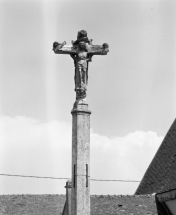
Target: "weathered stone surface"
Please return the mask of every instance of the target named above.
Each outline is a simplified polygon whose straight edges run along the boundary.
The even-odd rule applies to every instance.
[[[76,41],[72,41],[72,45],[67,45],[65,41],[62,43],[54,42],[53,45],[53,51],[57,54],[68,54],[72,57],[74,61],[75,71],[75,78],[74,76],[75,84],[76,100],[85,99],[86,97],[87,86],[88,80],[88,65],[92,60],[93,55],[106,55],[109,51],[109,46],[107,43],[103,43],[103,45],[92,45],[92,38],[90,41],[87,36],[87,32],[84,30],[82,30],[78,32],[77,39]]]
[[[71,112],[73,117],[72,124],[72,189],[71,210],[71,214],[74,215],[89,215],[90,213],[90,116],[91,112],[88,109],[88,105],[86,104],[77,104]]]
[[[77,44],[76,46],[70,45],[72,44],[68,45],[66,44],[62,46],[58,43],[58,45],[55,49],[54,47],[53,50],[55,53],[56,54],[77,54],[79,51]],[[107,54],[109,51],[108,46],[109,48],[108,44],[106,47],[104,44],[107,44],[105,43],[102,45],[87,45],[87,49],[90,54],[101,55],[107,55]]]

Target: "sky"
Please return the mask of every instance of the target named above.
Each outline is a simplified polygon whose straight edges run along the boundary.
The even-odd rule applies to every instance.
[[[93,44],[101,45],[105,42],[109,44],[109,53],[105,56],[93,56],[92,61],[89,65],[89,80],[87,94],[87,99],[91,113],[91,122],[90,145],[91,149],[90,160],[90,178],[95,179],[141,180],[146,170],[168,130],[175,118],[176,102],[176,64],[175,60],[176,50],[176,2],[169,0],[124,0],[49,0],[0,0],[0,56],[0,174],[33,175],[39,176],[71,178],[71,140],[72,120],[71,111],[75,100],[74,83],[74,63],[70,55],[56,55],[52,50],[52,45],[54,41],[71,43],[77,36],[78,30],[87,30],[89,39],[93,39]],[[0,176],[0,194],[65,194],[65,180],[37,179]],[[91,181],[91,194],[106,195],[133,194],[139,183],[129,182],[99,182]]]

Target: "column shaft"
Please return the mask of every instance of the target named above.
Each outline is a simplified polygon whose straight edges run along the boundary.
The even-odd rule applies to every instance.
[[[90,215],[90,116],[91,112],[88,109],[88,105],[86,104],[78,104],[76,108],[73,109],[71,113],[72,113],[72,189],[71,210],[71,214],[74,215]]]

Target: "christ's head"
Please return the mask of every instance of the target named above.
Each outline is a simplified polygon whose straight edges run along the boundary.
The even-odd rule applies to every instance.
[[[83,50],[87,51],[86,43],[82,41],[81,43],[80,41],[78,45],[81,50]]]

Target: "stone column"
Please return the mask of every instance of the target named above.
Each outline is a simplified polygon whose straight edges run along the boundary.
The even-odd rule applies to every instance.
[[[66,191],[66,199],[62,214],[63,215],[71,215],[71,186],[72,188],[71,182],[69,179],[66,183],[66,187],[65,185]]]
[[[66,187],[65,185],[66,191],[66,207],[67,205],[66,209],[66,213],[67,215],[71,215],[71,186],[72,188],[71,182],[69,179],[66,183]]]
[[[90,116],[91,112],[88,109],[88,104],[77,104],[73,109],[71,112],[72,114],[72,185],[71,196],[72,194],[71,201],[71,215],[90,215]]]

